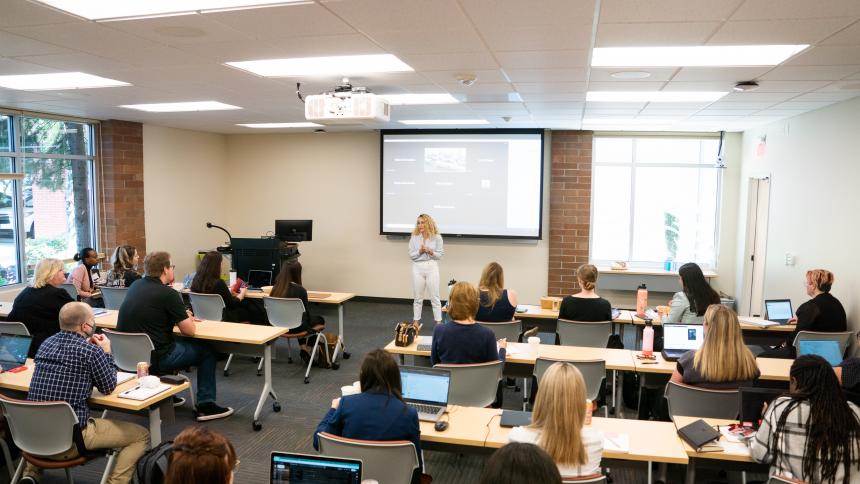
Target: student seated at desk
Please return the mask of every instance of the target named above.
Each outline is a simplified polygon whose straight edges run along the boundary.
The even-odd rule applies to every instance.
[[[321,332],[325,327],[325,320],[321,316],[311,314],[307,291],[302,285],[302,265],[296,260],[291,260],[283,263],[274,284],[270,296],[282,298],[297,298],[301,300],[305,309],[302,318],[302,325],[290,330],[289,333],[301,333],[311,331]],[[300,354],[303,361],[308,364],[312,350],[307,344],[307,338],[297,338],[300,346]]]
[[[77,291],[80,300],[94,307],[103,307],[104,303],[94,284],[92,277],[92,268],[97,266],[98,262],[98,253],[92,248],[86,247],[74,255],[73,260],[81,262],[69,274],[66,283],[73,284]]]
[[[111,259],[112,266],[107,275],[106,284],[107,287],[130,287],[133,282],[141,278],[140,274],[136,271],[139,260],[139,255],[135,247],[128,245],[123,245],[116,248]]]
[[[609,301],[599,296],[595,291],[599,273],[597,268],[590,264],[583,264],[576,271],[577,282],[582,291],[575,294],[564,297],[559,308],[559,319],[588,322],[607,321],[612,320],[612,314],[611,305]]]
[[[485,464],[480,479],[480,484],[561,484],[562,478],[558,469],[548,454],[536,445],[525,443],[510,443],[495,451]]]
[[[192,338],[196,331],[196,325],[191,312],[186,310],[180,294],[170,286],[174,281],[174,267],[167,252],[151,252],[144,259],[145,277],[133,284],[119,309],[117,330],[122,332],[145,333],[149,336],[154,346],[151,359],[153,372],[166,372],[196,366],[197,400],[197,421],[207,421],[230,416],[233,412],[232,408],[219,406],[215,403],[216,395],[216,352],[204,341]],[[175,325],[186,338],[175,339],[172,332]]]
[[[573,364],[558,361],[549,367],[541,380],[532,415],[532,424],[524,427],[513,427],[508,436],[510,442],[521,442],[537,444],[549,454],[557,465],[562,476],[571,477],[592,475],[600,472],[600,464],[603,447],[603,434],[594,428],[584,426],[586,407],[586,385],[580,372]]]
[[[476,321],[489,322],[508,322],[513,320],[518,300],[517,292],[504,288],[504,276],[502,266],[495,262],[490,262],[483,270],[479,284],[480,302],[475,318]]]
[[[420,440],[420,429],[416,410],[406,405],[402,398],[402,388],[399,368],[393,357],[387,352],[381,349],[374,349],[367,354],[362,363],[359,377],[361,393],[333,399],[330,408],[319,424],[313,438],[313,447],[319,451],[318,433],[323,432],[346,438],[375,441],[408,440],[414,444],[420,463],[415,476],[419,476],[423,466],[423,459]]]
[[[94,335],[94,316],[90,307],[84,303],[70,302],[61,309],[59,316],[60,332],[46,339],[36,354],[34,371],[27,398],[31,401],[65,401],[72,407],[78,418],[84,444],[87,449],[119,448],[114,468],[108,478],[107,483],[117,484],[130,482],[136,462],[144,453],[149,444],[149,432],[139,425],[120,420],[104,419],[91,417],[87,401],[91,396],[93,388],[106,395],[112,393],[117,385],[116,370],[109,340],[103,335]],[[28,463],[25,467],[21,484],[38,482],[42,470]],[[78,456],[78,450],[74,448],[55,456],[60,461]]]
[[[744,342],[739,322],[734,311],[722,305],[710,305],[704,316],[704,339],[701,349],[685,352],[678,360],[670,381],[714,389],[734,389],[744,386],[751,386],[760,375],[755,358]]]
[[[721,304],[719,293],[712,289],[699,266],[694,263],[685,263],[678,270],[682,291],[676,292],[670,302],[670,311],[663,324],[702,324],[705,312],[711,304]]]
[[[450,292],[448,304],[448,316],[453,320],[443,324],[437,324],[434,328],[431,349],[431,361],[432,365],[441,364],[458,364],[481,363],[505,359],[506,343],[504,339],[496,341],[493,331],[476,323],[474,318],[479,306],[479,294],[475,286],[467,282],[462,281],[455,284]]]
[[[69,293],[59,286],[65,282],[64,265],[59,259],[43,259],[36,265],[31,285],[23,289],[15,298],[12,309],[7,317],[8,321],[20,321],[25,325],[33,338],[28,353],[28,358],[33,358],[44,340],[60,331],[58,320],[61,308],[66,304],[73,301]]]
[[[835,374],[827,361],[816,355],[804,355],[796,359],[790,369],[790,386],[788,396],[777,398],[765,411],[759,430],[751,441],[751,456],[755,461],[771,465],[770,475],[785,475],[808,482],[838,484],[857,482],[860,477],[860,408],[846,401]]]
[[[232,484],[234,480],[233,475],[239,464],[235,449],[229,440],[221,434],[204,427],[188,427],[178,434],[174,441],[165,478],[164,484]]]
[[[260,311],[255,311],[248,301],[244,299],[246,294],[246,289],[242,288],[238,293],[233,293],[221,277],[221,268],[223,257],[219,252],[211,251],[205,254],[201,261],[190,286],[191,292],[205,294],[215,294],[220,295],[225,305],[222,314],[222,320],[230,322],[250,322],[264,325],[268,322]]]

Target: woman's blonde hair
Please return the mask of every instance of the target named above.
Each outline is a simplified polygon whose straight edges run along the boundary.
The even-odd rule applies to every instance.
[[[702,347],[695,354],[693,364],[706,381],[716,383],[749,380],[754,379],[759,371],[754,357],[744,342],[738,318],[732,310],[722,305],[714,304],[709,306],[704,316],[705,323],[707,327]]]
[[[452,288],[450,292],[448,304],[448,314],[451,319],[459,321],[473,319],[476,314],[479,307],[479,293],[476,287],[468,282],[462,281],[456,283]]]
[[[480,291],[487,293],[487,300],[485,304],[486,307],[493,307],[496,302],[500,299],[504,286],[504,276],[502,266],[496,262],[491,262],[485,266],[482,272],[479,284]]]
[[[828,270],[822,269],[807,270],[806,277],[808,282],[813,284],[817,289],[823,292],[828,292],[831,290],[834,280],[834,274]]]
[[[415,227],[412,232],[412,235],[418,235],[419,233],[417,224],[417,220],[422,220],[425,225],[425,229],[426,233],[429,237],[433,237],[438,234],[438,229],[436,224],[434,220],[430,215],[422,213],[417,218]]]
[[[576,272],[577,279],[581,287],[586,290],[594,290],[595,288],[599,273],[597,267],[591,264],[584,264],[579,266]]]
[[[548,368],[540,382],[534,406],[531,427],[540,431],[539,444],[559,465],[585,465],[589,459],[583,443],[581,433],[585,418],[586,388],[582,374],[574,365],[564,362],[556,362]]]
[[[49,258],[48,259],[44,259],[37,263],[34,272],[34,277],[32,283],[32,287],[37,288],[42,288],[49,284],[50,279],[59,272],[64,272],[64,266],[63,262],[57,259]]]

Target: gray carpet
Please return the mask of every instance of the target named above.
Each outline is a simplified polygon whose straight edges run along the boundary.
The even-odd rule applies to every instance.
[[[234,479],[237,484],[268,482],[269,453],[274,450],[313,453],[311,438],[317,424],[328,408],[332,398],[339,396],[340,387],[357,380],[362,356],[371,349],[382,347],[392,339],[394,322],[411,319],[411,304],[391,304],[351,302],[345,306],[345,328],[347,348],[353,357],[341,361],[340,370],[312,369],[310,383],[306,385],[302,382],[303,367],[298,364],[287,364],[286,342],[278,342],[277,358],[273,363],[274,385],[282,406],[281,413],[274,413],[270,403],[264,409],[262,431],[254,432],[251,427],[253,412],[262,387],[262,377],[256,377],[256,364],[248,357],[235,357],[229,378],[218,372],[218,402],[222,405],[235,407],[236,414],[228,419],[210,422],[207,426],[224,434],[233,442],[242,463]],[[474,483],[478,481],[486,457],[427,451],[425,455],[426,472],[433,476],[434,483]],[[616,484],[638,484],[647,482],[645,463],[618,461],[612,463],[611,470]],[[196,424],[192,417],[190,406],[177,409],[175,422],[163,426],[164,439],[171,439],[187,426]],[[98,483],[105,461],[101,459],[73,471],[77,483]],[[740,482],[740,474],[731,472],[722,480],[715,471],[700,470],[696,482]],[[316,311],[325,315],[329,331],[337,331],[337,312],[321,305]],[[516,409],[522,396],[507,388],[504,407]],[[669,466],[669,482],[683,482],[684,468],[680,466]],[[65,483],[63,471],[48,471],[42,483]],[[431,333],[433,323],[428,305],[424,313],[424,334]],[[113,417],[127,419],[146,426],[148,421],[142,416],[126,416],[114,413]],[[628,411],[629,416],[635,417],[635,412]],[[0,481],[8,479],[4,472]]]

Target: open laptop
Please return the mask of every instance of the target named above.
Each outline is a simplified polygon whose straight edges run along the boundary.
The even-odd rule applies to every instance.
[[[248,279],[248,287],[251,289],[260,289],[265,286],[269,286],[272,285],[272,272],[263,270],[255,270],[251,269],[253,270],[249,270]]]
[[[668,361],[675,361],[688,351],[699,349],[703,343],[704,333],[702,325],[684,325],[668,324],[663,326],[664,334],[664,348],[661,353],[664,359]]]
[[[739,419],[741,423],[756,429],[759,427],[763,414],[762,410],[765,403],[769,404],[778,397],[786,393],[784,389],[767,388],[757,387],[739,387]]]
[[[29,336],[6,334],[0,334],[0,366],[5,371],[24,365],[26,361],[29,348],[33,337]]]
[[[401,366],[400,371],[403,401],[417,411],[419,420],[435,422],[443,415],[447,408],[450,382],[450,371],[441,369],[420,367]]]
[[[781,325],[786,325],[793,315],[793,311],[790,299],[775,299],[773,300],[765,300],[766,319],[770,321],[778,323]]]
[[[360,484],[362,475],[362,460],[327,456],[280,452],[272,452],[270,464],[270,484],[291,484],[302,483],[325,484]]]
[[[842,353],[839,346],[839,342],[835,340],[801,340],[798,344],[798,356],[810,354],[818,355],[826,360],[832,366],[838,366],[843,360]]]

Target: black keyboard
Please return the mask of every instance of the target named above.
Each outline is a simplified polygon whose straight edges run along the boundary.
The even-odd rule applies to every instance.
[[[419,351],[423,351],[430,352],[432,347],[432,345],[430,344],[418,344],[417,346],[417,350]]]
[[[417,410],[417,412],[427,414],[434,415],[438,413],[441,407],[432,405],[412,403],[408,403],[409,406]]]

